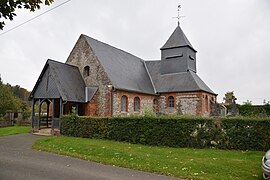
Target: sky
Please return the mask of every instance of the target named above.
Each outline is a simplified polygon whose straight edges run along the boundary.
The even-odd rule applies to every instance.
[[[157,60],[161,58],[160,49],[164,44],[177,26],[177,11],[177,6],[181,4],[180,15],[184,16],[180,21],[180,26],[191,43],[197,51],[197,73],[201,78],[218,96],[218,102],[221,102],[226,92],[233,91],[239,104],[251,100],[253,104],[263,104],[264,99],[270,102],[270,59],[269,55],[270,47],[270,0],[228,0],[224,1],[210,0],[116,0],[86,0],[72,0],[57,8],[9,32],[4,33],[14,27],[66,1],[67,0],[56,0],[50,7],[43,6],[37,12],[29,12],[25,10],[17,11],[17,17],[12,21],[5,21],[6,25],[3,31],[0,30],[0,73],[3,81],[12,85],[18,85],[31,91],[35,84],[47,59],[51,59],[63,62],[67,59],[80,34],[84,34],[133,54],[145,60]]]

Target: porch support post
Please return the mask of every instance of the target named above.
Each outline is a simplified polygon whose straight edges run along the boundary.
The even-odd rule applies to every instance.
[[[63,115],[63,102],[61,97],[60,100],[60,113],[59,124],[58,125],[60,131],[61,119]]]
[[[40,124],[41,116],[40,118],[41,112],[41,99],[39,99],[39,105],[38,118],[38,129],[40,129]]]
[[[35,103],[34,97],[32,100],[31,114],[31,124],[32,130],[34,127],[35,113],[34,109]]]
[[[54,107],[55,103],[55,101],[56,100],[52,99],[52,129],[54,129],[54,111],[55,105]]]
[[[60,113],[59,117],[61,118],[63,114],[63,102],[61,98],[60,99]]]
[[[49,118],[49,104],[51,103],[47,102],[46,101],[47,105],[47,112],[46,123],[47,129],[49,126],[49,122],[48,124]]]

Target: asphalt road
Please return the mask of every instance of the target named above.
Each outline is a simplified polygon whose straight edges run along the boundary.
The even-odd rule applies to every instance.
[[[31,149],[31,146],[35,140],[44,137],[28,134],[23,134],[21,135],[16,135],[0,137],[0,180],[71,180],[132,180],[136,179],[143,180],[165,180],[174,179],[168,177],[129,169],[100,164],[98,163],[90,162],[78,159],[55,154],[38,151]]]

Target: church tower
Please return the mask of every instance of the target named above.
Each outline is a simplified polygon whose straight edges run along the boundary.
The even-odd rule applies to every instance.
[[[161,62],[160,73],[163,74],[179,73],[183,72],[192,71],[196,73],[196,51],[188,40],[178,23],[178,25],[172,34],[164,45],[160,50],[161,50]]]

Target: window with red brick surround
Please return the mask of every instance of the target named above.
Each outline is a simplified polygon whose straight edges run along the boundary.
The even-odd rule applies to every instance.
[[[140,110],[140,98],[139,97],[135,97],[134,100],[134,111],[137,112]]]
[[[121,111],[123,112],[127,112],[128,110],[128,100],[127,96],[123,95],[121,98]]]
[[[169,96],[168,99],[168,107],[174,107],[174,97],[173,96]]]

